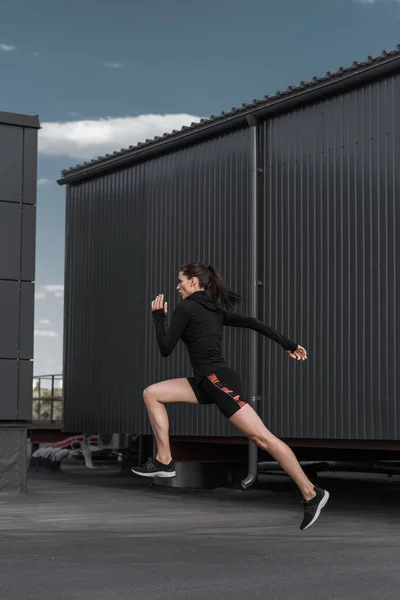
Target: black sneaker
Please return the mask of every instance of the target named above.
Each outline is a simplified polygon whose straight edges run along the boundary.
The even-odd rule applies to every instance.
[[[172,461],[167,465],[158,461],[156,458],[149,458],[147,462],[143,465],[136,467],[131,468],[131,470],[134,474],[145,477],[151,477],[172,478],[176,476],[175,463]]]
[[[306,529],[313,525],[320,515],[321,511],[327,503],[329,499],[330,495],[328,491],[322,489],[315,486],[316,496],[308,501],[303,501],[304,511],[304,518],[300,527],[301,531]]]

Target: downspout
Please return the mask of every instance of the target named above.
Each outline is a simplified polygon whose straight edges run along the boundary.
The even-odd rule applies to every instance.
[[[250,313],[252,317],[258,318],[258,288],[259,284],[258,277],[258,175],[257,144],[258,120],[253,116],[247,116],[246,120],[250,128],[250,161],[251,183],[251,203],[250,201],[251,222],[250,231],[252,248],[250,260],[251,282],[251,290]],[[258,368],[257,335],[256,331],[250,331],[250,387],[249,391],[250,395],[249,401],[254,410],[258,413]],[[241,482],[242,489],[247,489],[253,485],[257,480],[258,472],[258,448],[253,442],[249,440],[248,457],[248,474]]]

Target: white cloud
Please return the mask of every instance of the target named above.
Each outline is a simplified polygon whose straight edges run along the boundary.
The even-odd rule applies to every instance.
[[[0,44],[0,52],[10,52],[16,50],[16,47],[10,45],[4,44]]]
[[[38,52],[31,52],[31,56],[36,57],[37,57],[41,54]]]
[[[51,322],[47,319],[42,319],[38,322],[42,325],[51,325]]]
[[[45,178],[40,178],[39,180],[38,178],[37,185],[45,185],[51,182],[49,181],[51,180],[49,180]]]
[[[200,117],[187,114],[148,114],[134,117],[104,118],[97,120],[89,120],[58,122],[44,122],[39,133],[39,152],[44,155],[63,155],[78,159],[85,159],[96,158],[107,153],[134,146],[138,143],[176,130],[180,130],[182,126],[188,126],[193,122],[198,122]]]
[[[34,335],[37,337],[58,337],[58,335],[57,333],[53,331],[43,330],[34,330]]]
[[[50,285],[43,285],[42,288],[43,289],[49,292],[56,293],[64,293],[64,285],[52,284]]]
[[[117,62],[107,61],[109,62],[105,62],[104,65],[105,66],[108,68],[115,69],[123,68],[124,65],[118,62]]]
[[[41,292],[36,292],[35,295],[35,299],[44,299],[45,297],[45,293]]]
[[[55,292],[54,296],[60,298],[64,297],[64,292]]]

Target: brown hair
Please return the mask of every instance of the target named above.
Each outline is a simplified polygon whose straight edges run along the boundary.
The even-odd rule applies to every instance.
[[[221,308],[225,310],[230,310],[243,299],[240,296],[229,290],[219,272],[211,265],[207,266],[203,263],[197,261],[183,265],[180,270],[186,277],[190,278],[197,277],[200,285],[216,303]]]

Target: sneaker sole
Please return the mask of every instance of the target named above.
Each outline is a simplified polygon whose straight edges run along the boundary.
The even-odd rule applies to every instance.
[[[154,473],[144,473],[136,471],[132,468],[131,471],[135,474],[139,476],[150,478],[160,477],[161,478],[172,478],[176,476],[176,472],[175,471],[167,472],[162,471]]]
[[[302,530],[304,531],[313,525],[319,517],[322,510],[326,505],[329,499],[330,495],[328,491],[324,491],[324,495],[319,504],[315,515],[311,522]]]

